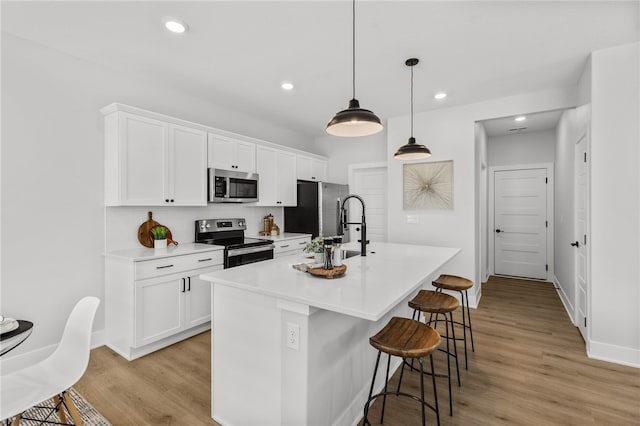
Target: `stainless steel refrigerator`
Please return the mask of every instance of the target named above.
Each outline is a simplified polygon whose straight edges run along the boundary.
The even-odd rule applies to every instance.
[[[284,228],[285,232],[307,233],[312,234],[314,239],[317,236],[333,236],[338,235],[340,208],[343,199],[349,194],[348,185],[298,180],[297,185],[297,207],[284,207]],[[344,229],[343,243],[348,241],[348,231]]]

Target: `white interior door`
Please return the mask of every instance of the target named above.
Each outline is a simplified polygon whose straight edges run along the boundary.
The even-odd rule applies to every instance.
[[[352,166],[350,176],[350,192],[358,195],[362,197],[365,203],[367,230],[367,240],[375,242],[387,242],[387,166],[356,167]],[[360,204],[356,201],[349,201],[350,207],[349,218],[353,221],[359,221],[361,216],[361,211]],[[355,231],[356,226],[350,226],[350,234],[351,241],[355,241],[360,238],[359,232]]]
[[[576,248],[575,262],[576,302],[575,317],[574,319],[585,341],[588,341],[587,336],[587,330],[588,282],[587,231],[588,181],[587,144],[587,132],[582,134],[575,146],[575,152],[574,172],[575,176],[574,185],[574,196],[575,234],[576,240],[570,243]]]
[[[496,274],[538,279],[547,279],[548,264],[547,259],[547,170],[543,168],[504,170],[494,170],[494,270]]]

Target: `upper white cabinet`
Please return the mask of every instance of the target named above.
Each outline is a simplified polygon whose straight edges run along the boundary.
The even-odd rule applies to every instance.
[[[105,116],[105,204],[109,206],[127,205],[132,206],[151,206],[164,205],[195,206],[206,205],[207,134],[200,129],[169,122],[143,114],[122,110],[117,103],[102,109]]]
[[[257,171],[260,177],[259,184],[259,201],[256,205],[263,206],[295,206],[297,202],[296,171],[296,154],[265,146],[257,146]]]
[[[256,144],[249,142],[237,140],[209,133],[208,138],[208,164],[210,168],[214,168],[252,173],[256,171]]]
[[[298,154],[296,157],[297,169],[297,179],[313,181],[326,181],[327,177],[327,161]]]

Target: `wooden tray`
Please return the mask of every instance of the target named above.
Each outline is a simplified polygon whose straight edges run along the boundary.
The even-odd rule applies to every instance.
[[[307,272],[315,276],[323,277],[328,279],[332,279],[336,276],[340,276],[345,274],[347,268],[346,265],[339,265],[341,266],[336,266],[329,270],[321,268],[307,268]]]

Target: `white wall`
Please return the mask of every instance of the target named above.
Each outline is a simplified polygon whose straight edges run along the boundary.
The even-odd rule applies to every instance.
[[[638,121],[640,114],[640,42],[592,52],[591,75],[592,79],[591,90],[591,260],[591,309],[590,352],[593,356],[606,359],[615,359],[640,366],[640,170],[638,166],[640,158],[640,131]]]
[[[526,132],[497,136],[489,136],[487,144],[488,167],[527,164],[553,163],[555,159],[555,148],[556,138],[554,130],[544,130],[540,131]]]
[[[348,184],[348,164],[386,162],[386,142],[387,138],[386,129],[381,132],[370,136],[355,138],[349,138],[330,136],[316,139],[316,152],[329,157],[328,170],[328,181],[336,183]]]
[[[32,336],[8,356],[13,357],[58,343],[67,316],[75,302],[85,295],[94,295],[104,300],[104,271],[102,254],[105,248],[105,216],[115,226],[108,231],[118,246],[135,240],[137,226],[145,220],[147,209],[110,209],[105,213],[103,202],[103,118],[99,111],[101,107],[116,101],[218,128],[310,151],[314,149],[304,136],[245,115],[134,76],[117,73],[111,70],[3,33],[2,38],[2,256],[0,312],[7,316],[32,320],[35,324]],[[179,241],[192,241],[192,219],[217,215],[216,208],[203,207],[201,211],[194,209],[177,210],[153,209],[158,219],[171,227]],[[94,327],[98,331],[104,328],[104,304],[98,311]],[[249,227],[256,227],[256,217],[268,210],[264,209],[250,217]],[[126,232],[129,237],[122,237],[111,232]]]
[[[476,192],[477,184],[475,144],[475,122],[505,116],[571,107],[576,103],[575,88],[542,91],[416,114],[414,122],[416,140],[430,148],[434,155],[427,161],[454,160],[454,210],[433,210],[403,211],[402,206],[402,162],[389,160],[388,177],[389,205],[388,229],[389,241],[457,247],[463,251],[445,268],[446,272],[469,277],[476,283],[480,282],[476,239],[479,238],[480,214],[476,206]],[[410,116],[389,119],[388,124],[387,158],[391,158],[400,143],[404,143],[409,129]],[[472,304],[480,288],[477,284],[470,296]],[[419,223],[408,223],[408,215],[412,216]]]
[[[575,306],[575,249],[568,244],[576,239],[574,228],[574,152],[576,140],[576,112],[574,108],[563,112],[556,128],[556,143],[554,171],[554,224],[554,271],[556,283],[559,287],[560,294],[568,310],[572,313]]]

